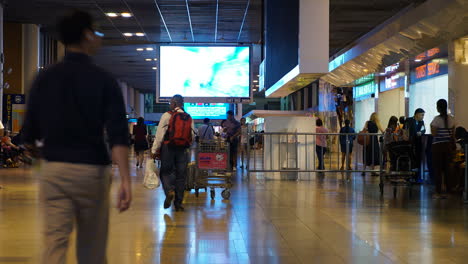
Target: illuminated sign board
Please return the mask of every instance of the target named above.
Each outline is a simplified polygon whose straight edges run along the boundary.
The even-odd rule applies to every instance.
[[[367,75],[358,79],[353,83],[357,86],[368,83],[368,82],[373,81],[375,80],[375,76],[374,74],[371,74]]]
[[[446,58],[442,58],[438,59],[434,59],[422,65],[416,67],[412,70],[411,75],[411,83],[413,83],[421,81],[448,73],[448,59]]]
[[[369,97],[376,93],[376,83],[373,81],[372,81],[365,84],[357,86],[353,88],[353,98],[361,100]]]

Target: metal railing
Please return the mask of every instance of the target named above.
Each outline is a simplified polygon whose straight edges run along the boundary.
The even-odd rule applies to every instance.
[[[364,134],[350,133],[343,134],[337,133],[252,133],[249,135],[250,141],[248,155],[247,159],[250,163],[248,169],[249,174],[260,172],[265,173],[266,178],[270,177],[277,179],[289,179],[306,180],[311,178],[310,173],[320,172],[355,172],[372,173],[377,174],[381,172],[383,166],[382,149],[380,139],[382,135],[377,133],[368,133]],[[358,144],[357,139],[358,135],[364,136],[366,146]],[[378,169],[374,167],[379,165]],[[326,146],[322,143],[326,142]],[[272,176],[268,174],[276,174]],[[367,164],[371,166],[364,166]]]

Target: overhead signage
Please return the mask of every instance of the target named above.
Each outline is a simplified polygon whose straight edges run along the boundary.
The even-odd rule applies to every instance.
[[[358,79],[354,82],[356,87],[357,86],[358,86],[375,80],[375,76],[374,74],[371,74],[367,75]]]
[[[441,54],[441,49],[437,47],[436,47],[418,55],[415,59],[416,62],[425,60],[433,58],[440,54]]]
[[[385,74],[389,74],[394,72],[398,70],[400,66],[400,65],[401,64],[398,63],[394,64],[385,68]]]
[[[353,98],[362,100],[371,96],[376,92],[376,85],[374,81],[372,81],[365,84],[357,86],[353,88]]]
[[[428,79],[448,73],[448,59],[446,58],[443,58],[439,59],[434,59],[428,62],[413,69],[411,73],[411,83],[413,83],[421,81]]]
[[[403,87],[405,86],[406,76],[403,72],[399,72],[388,76],[386,76],[380,79],[380,92],[383,92],[398,88]]]

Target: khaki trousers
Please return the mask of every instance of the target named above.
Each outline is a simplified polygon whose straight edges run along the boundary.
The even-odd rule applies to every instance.
[[[109,193],[111,182],[111,171],[109,166],[103,166],[43,161],[40,171],[40,202],[44,226],[44,250],[42,256],[42,264],[65,264],[69,238],[75,225],[77,230],[76,253],[79,264],[105,264],[108,230],[109,208]]]

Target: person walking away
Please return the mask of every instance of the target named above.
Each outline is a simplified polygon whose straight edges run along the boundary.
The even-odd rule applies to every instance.
[[[200,141],[214,140],[214,129],[212,125],[210,124],[210,120],[209,118],[205,118],[204,120],[204,124],[200,127],[198,129],[198,134]]]
[[[116,79],[92,62],[90,56],[98,50],[102,35],[93,28],[93,19],[90,14],[82,11],[73,11],[59,20],[57,27],[59,35],[66,48],[66,53],[63,61],[49,67],[38,74],[30,91],[23,130],[23,139],[28,148],[34,148],[37,141],[41,141],[43,160],[40,170],[39,191],[41,213],[44,225],[44,248],[41,264],[65,264],[69,237],[76,225],[76,255],[78,264],[106,264],[106,251],[108,232],[109,210],[109,194],[111,182],[111,163],[104,138],[104,131],[106,131],[111,145],[113,159],[118,164],[121,180],[117,196],[117,207],[120,212],[127,210],[131,202],[131,185],[129,173],[129,151],[128,142],[129,134],[123,95]]]
[[[158,128],[156,132],[156,136],[151,150],[153,158],[160,159],[161,161],[160,175],[166,197],[163,208],[168,209],[173,203],[176,211],[184,211],[183,202],[187,171],[188,157],[186,150],[192,145],[194,137],[194,124],[192,118],[183,110],[184,98],[180,95],[174,95],[170,101],[170,110],[162,115]]]
[[[149,149],[148,140],[148,132],[147,127],[144,123],[144,119],[143,117],[139,117],[137,121],[137,123],[133,128],[133,133],[135,141],[134,145],[134,149],[136,156],[137,161],[136,163],[136,167],[139,168],[143,168],[144,155],[145,151]]]
[[[240,168],[244,168],[244,160],[247,159],[245,168],[248,168],[249,161],[248,158],[248,149],[249,141],[248,126],[245,118],[241,118],[241,126],[240,139],[239,152],[241,163],[241,164]]]
[[[447,102],[444,98],[437,101],[437,110],[440,114],[434,118],[430,125],[433,138],[432,149],[432,162],[434,171],[436,192],[433,196],[434,199],[446,198],[443,187],[445,186],[447,191],[451,188],[450,169],[452,160],[455,149],[455,143],[454,130],[456,126],[454,118],[447,113]]]
[[[425,111],[420,108],[416,109],[413,117],[407,119],[404,127],[408,132],[408,141],[412,144],[415,161],[415,165],[417,170],[416,175],[416,181],[421,181],[422,175],[422,171],[421,167],[422,157],[423,148],[422,137],[425,134],[426,130],[424,122]]]
[[[344,122],[345,126],[344,127],[340,129],[340,140],[341,154],[342,152],[341,159],[341,166],[340,170],[344,170],[344,165],[346,160],[347,171],[348,170],[352,170],[351,165],[352,161],[353,143],[356,137],[354,134],[356,133],[354,129],[355,128],[350,127],[350,120],[346,119]]]
[[[364,161],[364,171],[368,166],[372,170],[374,170],[376,166],[380,165],[380,148],[377,135],[371,135],[370,138],[370,143],[364,147],[364,155],[363,153]],[[366,126],[367,133],[375,133],[384,132],[381,126],[377,113],[371,113],[370,119],[366,123],[365,128]],[[379,175],[372,171],[371,176],[377,176]],[[365,172],[361,173],[364,177]]]
[[[316,135],[316,152],[318,160],[318,170],[323,170],[325,169],[324,162],[324,156],[327,150],[327,136],[325,135]],[[323,128],[323,122],[319,117],[316,121],[316,133],[324,133],[324,134],[328,133],[328,128],[327,130],[324,126]]]
[[[231,170],[235,170],[237,166],[237,157],[239,137],[241,129],[241,124],[236,120],[234,116],[234,112],[230,109],[227,113],[227,120],[224,121],[223,125],[225,130],[227,143],[228,142],[229,142],[230,158],[230,166]]]

